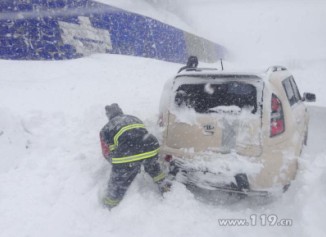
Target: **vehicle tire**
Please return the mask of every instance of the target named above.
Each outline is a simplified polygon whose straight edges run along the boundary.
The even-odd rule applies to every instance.
[[[250,188],[249,182],[246,174],[242,173],[235,175],[235,179],[237,184],[238,189],[242,191],[245,190],[249,190]]]

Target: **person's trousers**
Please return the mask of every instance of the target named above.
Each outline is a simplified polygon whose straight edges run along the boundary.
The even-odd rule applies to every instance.
[[[158,162],[158,156],[153,156],[155,157],[145,159],[140,161],[133,162],[120,164],[113,164],[111,173],[110,178],[108,184],[108,190],[106,199],[105,204],[108,206],[113,207],[117,205],[123,198],[125,194],[132,182],[140,171],[142,164],[146,172],[153,178],[154,182],[158,182],[164,179],[165,177],[164,173],[161,170],[160,166]]]

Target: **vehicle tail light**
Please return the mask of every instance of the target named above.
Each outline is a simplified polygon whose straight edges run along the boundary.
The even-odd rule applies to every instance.
[[[285,126],[283,110],[281,101],[279,99],[275,94],[272,94],[271,107],[271,116],[270,133],[270,137],[272,137],[280,134],[284,132],[285,130]]]
[[[165,155],[164,160],[168,162],[171,162],[172,158],[172,155]]]

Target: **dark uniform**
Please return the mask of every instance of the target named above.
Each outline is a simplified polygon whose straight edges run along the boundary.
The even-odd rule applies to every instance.
[[[160,190],[163,192],[169,190],[170,186],[165,180],[165,175],[162,171],[158,162],[159,145],[158,141],[153,135],[149,134],[141,120],[134,116],[129,115],[125,115],[117,104],[113,104],[105,107],[109,121],[102,129],[100,133],[103,155],[112,165],[112,170],[109,182],[107,195],[104,200],[104,204],[108,207],[111,208],[117,205],[122,199],[133,180],[140,171],[143,164],[145,170],[159,186]]]

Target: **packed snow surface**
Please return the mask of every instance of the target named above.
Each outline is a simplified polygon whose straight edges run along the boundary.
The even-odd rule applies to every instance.
[[[225,64],[227,69],[246,69],[264,70],[269,65],[282,64],[291,70],[297,82],[301,92],[314,92],[317,96],[317,102],[310,104],[309,111],[311,116],[308,146],[304,149],[297,178],[286,193],[268,203],[250,199],[241,200],[232,204],[226,203],[209,204],[199,200],[181,184],[175,183],[171,191],[162,198],[149,177],[142,172],[135,180],[121,204],[110,212],[101,206],[99,198],[109,178],[110,166],[101,156],[98,133],[107,120],[104,113],[104,105],[116,102],[120,104],[125,113],[136,115],[142,119],[152,133],[160,137],[161,132],[156,123],[158,115],[159,100],[165,81],[173,76],[181,65],[148,59],[113,55],[95,55],[78,60],[52,62],[0,61],[0,233],[0,237],[51,237],[152,236],[312,236],[323,237],[326,233],[326,146],[326,92],[326,27],[326,3],[322,1],[299,1],[211,0],[167,1],[163,1],[101,0],[129,10],[134,10],[166,22],[173,18],[176,26],[188,28],[192,31],[224,45],[231,53]],[[247,219],[248,226],[223,226],[221,219]],[[286,219],[288,226],[263,224],[264,217],[270,217],[271,222],[276,215],[279,220]]]

